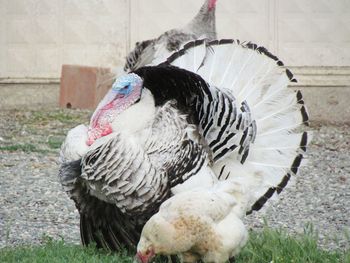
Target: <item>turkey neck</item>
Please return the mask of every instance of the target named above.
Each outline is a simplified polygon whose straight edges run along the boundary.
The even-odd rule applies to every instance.
[[[216,29],[215,14],[216,6],[215,8],[216,1],[211,0],[207,0],[202,6],[198,13],[185,28],[185,30],[192,32],[192,34],[196,35],[197,38],[205,36],[207,38],[211,39],[215,39],[217,38]]]

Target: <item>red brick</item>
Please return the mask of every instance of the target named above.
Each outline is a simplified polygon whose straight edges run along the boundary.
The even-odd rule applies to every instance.
[[[104,68],[92,67],[77,65],[63,65],[62,67],[60,87],[60,94],[59,103],[60,107],[69,108],[94,109],[106,93],[110,88],[113,82],[113,76],[109,68]]]

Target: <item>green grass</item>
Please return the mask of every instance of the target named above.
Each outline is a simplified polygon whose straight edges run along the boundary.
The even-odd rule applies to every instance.
[[[88,120],[86,116],[88,111],[71,110],[63,109],[55,109],[57,110],[47,111],[35,111],[31,112],[31,116],[26,118],[25,119],[25,123],[30,124],[36,124],[45,125],[55,121],[59,122],[63,124],[67,124],[69,125],[84,120]]]
[[[31,144],[12,144],[14,145],[0,146],[0,150],[7,151],[12,151],[10,152],[17,151],[32,152],[36,150],[36,149],[35,145]]]
[[[15,152],[20,151],[30,153],[32,152],[45,154],[48,153],[54,153],[58,154],[61,145],[65,138],[68,131],[74,127],[82,123],[87,124],[89,121],[89,117],[92,111],[83,110],[51,109],[50,111],[39,110],[33,111],[16,110],[0,112],[0,151]]]
[[[52,149],[59,149],[61,146],[65,138],[64,136],[49,136],[47,142],[48,146]]]
[[[261,232],[254,232],[250,234],[250,240],[248,244],[240,254],[238,262],[255,263],[262,262],[285,263],[283,262],[318,263],[350,263],[350,251],[343,251],[339,250],[335,251],[328,251],[320,249],[317,245],[317,235],[311,226],[307,226],[304,231],[304,233],[297,236],[291,236],[281,230],[273,230],[266,227]]]
[[[62,241],[47,241],[41,246],[23,246],[12,249],[7,249],[7,248],[0,250],[0,262],[8,262],[49,263],[65,263],[63,262],[75,263],[118,262],[132,263],[132,258],[125,253],[115,254],[107,253],[104,251],[98,251],[93,247],[83,248],[77,245],[72,245],[66,244]]]
[[[261,231],[251,233],[249,242],[236,260],[237,263],[263,263],[267,262],[280,263],[350,263],[350,251],[326,251],[317,247],[317,237],[311,229],[307,228],[304,234],[292,237],[280,230],[273,230],[266,227]],[[41,246],[22,246],[14,248],[5,248],[0,250],[0,262],[69,262],[76,263],[84,262],[88,263],[97,262],[114,262],[129,263],[133,262],[133,255],[129,255],[125,252],[113,254],[101,250],[97,250],[93,247],[84,248],[80,246],[76,245],[67,244],[63,241],[55,241],[49,238],[45,238]],[[160,263],[165,260],[156,260]]]
[[[32,152],[45,153],[49,151],[39,149],[34,145],[30,143],[25,143],[23,144],[13,144],[4,146],[0,146],[0,151],[6,151],[13,152],[18,151],[27,152]]]

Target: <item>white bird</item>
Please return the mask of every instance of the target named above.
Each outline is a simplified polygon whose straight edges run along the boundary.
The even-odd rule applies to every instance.
[[[245,214],[244,200],[248,191],[242,188],[239,183],[229,180],[220,182],[211,187],[200,187],[192,190],[179,193],[162,203],[159,212],[154,215],[148,220],[143,229],[140,240],[137,247],[137,258],[139,262],[146,263],[150,261],[156,254],[169,255],[178,255],[182,262],[196,262],[201,259],[204,262],[225,262],[237,255],[248,240],[248,233],[241,219]]]
[[[126,58],[124,69],[127,72],[135,70],[140,67],[152,64],[156,65],[167,58],[175,51],[177,51],[187,42],[201,38],[212,39],[216,39],[215,13],[216,1],[218,0],[206,0],[197,14],[188,24],[181,28],[173,29],[166,31],[157,38],[136,43],[134,50],[131,51]]]
[[[172,196],[199,187],[211,187],[216,180],[233,180],[249,191],[244,206],[239,201],[237,207],[244,207],[244,214],[259,210],[274,193],[280,193],[292,175],[298,172],[308,141],[308,133],[295,130],[309,121],[301,94],[286,87],[295,80],[291,72],[283,66],[282,62],[262,47],[249,43],[242,43],[237,40],[217,40],[213,41],[197,40],[187,44],[163,63],[157,66],[143,67],[117,79],[94,113],[89,126],[79,126],[69,132],[61,150],[60,180],[64,188],[75,202],[80,214],[81,236],[83,244],[95,242],[97,246],[117,250],[124,246],[134,248],[139,240],[142,228],[149,218],[157,212],[161,204]]]

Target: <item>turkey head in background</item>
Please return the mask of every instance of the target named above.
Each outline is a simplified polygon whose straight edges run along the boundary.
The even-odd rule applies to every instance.
[[[173,52],[178,50],[186,43],[193,40],[202,39],[207,39],[212,40],[217,38],[215,12],[217,0],[206,0],[197,14],[188,24],[183,27],[169,30],[160,35],[158,38],[137,42],[135,48],[128,54],[124,68],[126,72],[133,71],[141,67],[152,64],[152,65],[156,65],[165,60]]]

